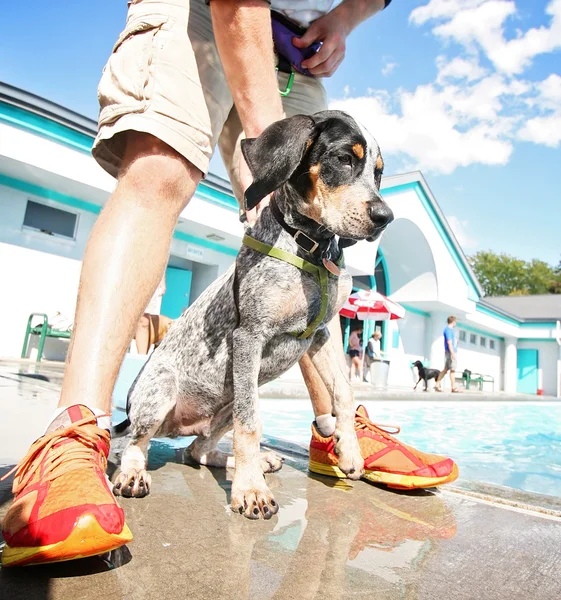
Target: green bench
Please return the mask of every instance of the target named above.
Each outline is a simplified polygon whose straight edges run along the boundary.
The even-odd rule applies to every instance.
[[[465,372],[456,374],[455,379],[458,382],[462,382],[465,388],[466,389],[470,389],[472,383],[479,387],[479,391],[483,391],[483,387],[484,383],[491,383],[493,392],[495,383],[494,378],[490,375],[485,375],[477,373],[472,372],[471,374]]]
[[[72,332],[68,330],[60,330],[52,328],[48,323],[48,316],[43,313],[32,313],[29,317],[27,324],[21,358],[25,358],[27,355],[29,340],[31,335],[36,335],[40,336],[36,362],[40,362],[43,354],[46,338],[70,339]],[[42,317],[43,321],[40,325],[32,325],[34,317]]]

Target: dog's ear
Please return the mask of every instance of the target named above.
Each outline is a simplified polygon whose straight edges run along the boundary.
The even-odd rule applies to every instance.
[[[309,116],[297,115],[292,117],[273,123],[257,138],[246,139],[242,140],[241,145],[242,152],[252,174],[254,181],[245,192],[245,200],[246,210],[250,210],[256,207],[262,199],[288,181],[301,162],[307,150],[313,141],[315,126],[314,120]]]

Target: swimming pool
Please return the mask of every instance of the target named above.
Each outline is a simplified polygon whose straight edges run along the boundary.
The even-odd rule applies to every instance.
[[[453,458],[460,465],[460,478],[507,486],[526,491],[561,497],[561,404],[553,402],[536,403],[497,401],[484,402],[480,401],[381,401],[364,402],[372,421],[379,423],[400,425],[399,439],[421,450],[445,454]],[[313,414],[308,400],[264,400],[260,404],[264,435],[278,437],[307,447],[310,437],[310,424]]]
[[[452,457],[460,467],[460,478],[506,486],[530,492],[561,497],[561,404],[553,402],[463,401],[397,401],[382,400],[364,402],[372,420],[378,423],[400,425],[399,439],[424,451],[439,453]],[[308,447],[313,414],[309,400],[261,399],[260,406],[264,437],[273,437]],[[160,440],[163,444],[175,447],[186,447],[190,442],[190,438],[179,438],[174,440]],[[115,423],[123,419],[124,413],[118,410],[114,412]]]

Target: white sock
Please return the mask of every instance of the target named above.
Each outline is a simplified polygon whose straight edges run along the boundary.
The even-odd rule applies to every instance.
[[[319,432],[322,436],[326,437],[330,437],[335,432],[336,419],[331,413],[320,415],[315,418],[316,425]]]
[[[83,406],[85,406],[95,414],[98,417],[97,422],[97,426],[101,428],[106,430],[111,431],[112,426],[111,421],[111,416],[100,416],[108,413],[96,407],[90,406],[84,403]],[[64,412],[69,408],[67,407],[59,407],[54,411],[53,415],[48,423],[45,433],[49,430],[49,428],[54,421]]]

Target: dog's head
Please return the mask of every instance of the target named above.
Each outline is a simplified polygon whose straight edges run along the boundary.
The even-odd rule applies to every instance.
[[[258,138],[242,140],[242,151],[255,180],[247,190],[245,196],[247,210],[254,208],[265,196],[285,185],[289,186],[297,193],[287,194],[297,212],[311,219],[342,238],[375,240],[393,219],[392,211],[383,200],[379,191],[383,168],[383,162],[379,147],[373,137],[349,115],[340,111],[324,111],[310,116],[298,115],[271,124]]]
[[[419,360],[418,360],[413,363],[413,366],[419,368],[417,369],[423,368],[423,363]]]

